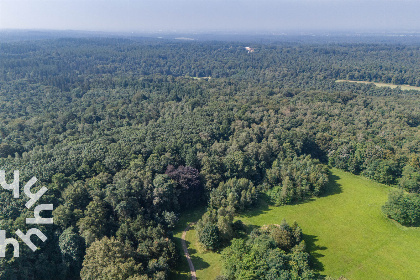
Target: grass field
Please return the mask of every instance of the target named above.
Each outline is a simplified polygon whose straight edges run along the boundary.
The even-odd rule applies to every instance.
[[[402,91],[403,90],[420,90],[420,87],[413,86],[407,85],[398,85],[386,83],[380,83],[363,81],[345,80],[336,80],[336,82],[347,82],[356,83],[369,84],[373,84],[378,87],[384,87],[395,88],[400,87]]]
[[[259,208],[239,217],[245,224],[258,226],[269,224],[280,224],[284,218],[290,223],[297,221],[303,230],[304,238],[311,253],[316,258],[313,259],[316,270],[322,275],[328,275],[336,277],[343,275],[352,280],[363,279],[420,279],[420,228],[405,228],[383,216],[380,209],[386,200],[390,188],[359,176],[355,176],[333,168],[328,194],[322,197],[298,204],[280,207],[272,207],[263,202]],[[203,252],[197,249],[197,244],[194,230],[190,231],[187,236],[192,252],[193,261],[196,266],[198,279],[202,280],[211,279],[218,275],[221,267],[219,254]],[[189,218],[194,220],[200,211],[195,211]],[[184,276],[174,279],[188,279]]]

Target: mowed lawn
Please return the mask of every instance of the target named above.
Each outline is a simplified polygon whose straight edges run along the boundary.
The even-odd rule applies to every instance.
[[[273,207],[263,203],[259,208],[237,217],[250,227],[271,224],[280,224],[284,218],[291,224],[295,221],[301,226],[308,249],[314,257],[313,261],[316,269],[322,275],[329,275],[335,277],[343,275],[352,280],[363,279],[399,279],[420,279],[420,229],[403,227],[383,216],[381,212],[381,207],[387,199],[390,187],[373,182],[365,178],[347,173],[333,168],[328,193],[322,197],[298,204],[279,207]],[[192,259],[196,267],[198,279],[202,280],[213,279],[219,274],[221,267],[220,254],[202,251],[198,248],[194,229],[188,232],[187,239],[190,243]],[[188,279],[186,274],[180,274],[174,279]],[[198,216],[196,212],[190,215],[191,221]],[[176,231],[176,236],[181,235]]]
[[[420,228],[405,228],[383,216],[381,212],[381,206],[386,202],[390,188],[362,177],[353,175],[333,168],[329,195],[296,205],[291,205],[280,207],[269,207],[261,213],[255,211],[257,215],[251,212],[246,216],[241,217],[244,223],[261,226],[261,225],[274,223],[280,224],[284,217],[290,224],[296,220],[304,232],[308,248],[316,258],[315,265],[321,274],[336,277],[343,275],[350,279],[420,279]]]

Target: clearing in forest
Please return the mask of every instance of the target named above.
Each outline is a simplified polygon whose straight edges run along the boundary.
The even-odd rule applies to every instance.
[[[363,177],[350,174],[333,168],[328,191],[324,196],[297,204],[278,207],[273,207],[263,202],[261,206],[238,217],[250,228],[270,224],[280,224],[284,218],[290,224],[297,221],[303,232],[307,247],[313,257],[314,267],[321,275],[329,275],[335,277],[343,275],[352,280],[373,279],[420,279],[420,228],[406,228],[386,218],[381,211],[381,207],[387,199],[390,187],[374,182]],[[209,252],[205,252],[199,248],[194,229],[188,231],[186,239],[191,249],[190,252],[199,280],[214,279],[222,268],[220,254]],[[189,219],[195,219],[199,216],[191,213]]]
[[[373,84],[378,87],[388,87],[393,89],[399,87],[402,89],[400,90],[419,90],[420,92],[420,87],[413,86],[407,85],[399,85],[387,83],[382,83],[363,81],[345,80],[337,80],[334,82],[347,82],[354,83],[369,84]]]

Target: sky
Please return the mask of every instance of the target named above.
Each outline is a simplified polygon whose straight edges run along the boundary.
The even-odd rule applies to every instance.
[[[0,29],[29,29],[74,30],[125,32],[192,32],[227,31],[242,32],[331,31],[386,31],[390,32],[399,31],[420,32],[420,0],[253,0],[96,0],[0,0]]]

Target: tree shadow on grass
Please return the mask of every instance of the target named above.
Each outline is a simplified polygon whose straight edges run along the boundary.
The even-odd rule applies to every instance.
[[[411,228],[420,228],[420,219],[419,221],[409,226]]]
[[[174,240],[176,240],[176,246],[180,259],[177,263],[175,270],[171,272],[171,279],[185,279],[187,274],[190,279],[190,271],[188,263],[181,245],[181,238],[175,237],[174,236]],[[190,257],[196,271],[208,268],[210,264],[204,261],[202,258],[194,255],[198,253],[196,249],[191,247],[191,242],[186,240],[186,243]]]
[[[199,271],[207,268],[210,267],[210,264],[203,260],[201,257],[197,256],[198,252],[196,249],[191,247],[191,242],[190,242],[186,240],[186,243],[188,250],[189,255],[192,262],[196,271]],[[199,279],[199,277],[196,278]],[[189,269],[188,270],[189,272]]]
[[[303,240],[305,241],[307,250],[310,254],[310,258],[309,258],[311,266],[314,271],[318,273],[324,271],[324,266],[320,260],[320,258],[324,257],[325,255],[320,252],[323,251],[327,249],[328,248],[324,246],[320,246],[316,244],[318,240],[317,236],[311,235],[303,234]]]
[[[248,225],[244,225],[244,230],[237,235],[239,236],[235,238],[244,238],[248,237],[250,233],[254,230],[261,227],[259,227],[259,226],[251,224],[246,224]]]
[[[309,197],[302,200],[294,201],[291,203],[287,205],[298,205],[308,203],[308,202],[315,201],[316,198],[314,197]]]
[[[254,206],[250,209],[239,213],[239,215],[249,218],[250,217],[257,216],[265,213],[269,211],[269,206],[271,203],[270,198],[267,194],[263,193],[260,193],[258,199],[258,200]]]
[[[177,237],[174,237],[173,240],[175,241],[175,245],[179,258],[176,265],[175,270],[171,272],[171,279],[184,279],[185,275],[189,273],[190,272],[187,260],[184,255],[184,253],[181,244],[181,238]],[[187,240],[187,245],[189,245],[188,241]],[[190,250],[189,248],[189,253],[191,254]]]
[[[328,172],[328,182],[324,190],[318,197],[326,197],[328,196],[342,193],[342,189],[340,184],[336,182],[341,178],[335,175],[333,175],[329,170]],[[317,198],[315,197],[309,197],[305,199],[292,202],[290,205],[298,205],[307,203],[315,200]]]
[[[189,253],[191,257],[192,255],[197,253],[197,250],[196,249],[191,247],[190,244],[191,246],[191,242],[190,242],[186,240],[186,244],[188,249],[188,253]]]
[[[264,193],[260,193],[259,198],[256,204],[250,209],[238,214],[248,218],[256,216],[266,213],[270,210],[269,206],[274,204],[270,197]],[[328,196],[342,193],[341,185],[337,181],[341,178],[335,175],[328,171],[328,179],[329,179],[324,191],[318,197],[324,197]],[[291,203],[293,205],[297,205],[307,203],[315,200],[315,197],[309,197],[309,198]]]
[[[341,178],[336,175],[332,174],[329,170],[328,175],[328,177],[329,181],[325,189],[319,197],[324,197],[328,196],[342,193],[341,183],[340,185],[337,181]]]
[[[193,209],[186,210],[181,212],[179,216],[180,218],[174,230],[173,229],[174,234],[176,234],[183,231],[188,224],[198,221],[206,211],[206,207],[200,206]]]
[[[197,271],[208,268],[211,265],[205,261],[200,257],[196,256],[190,256],[195,269]]]

